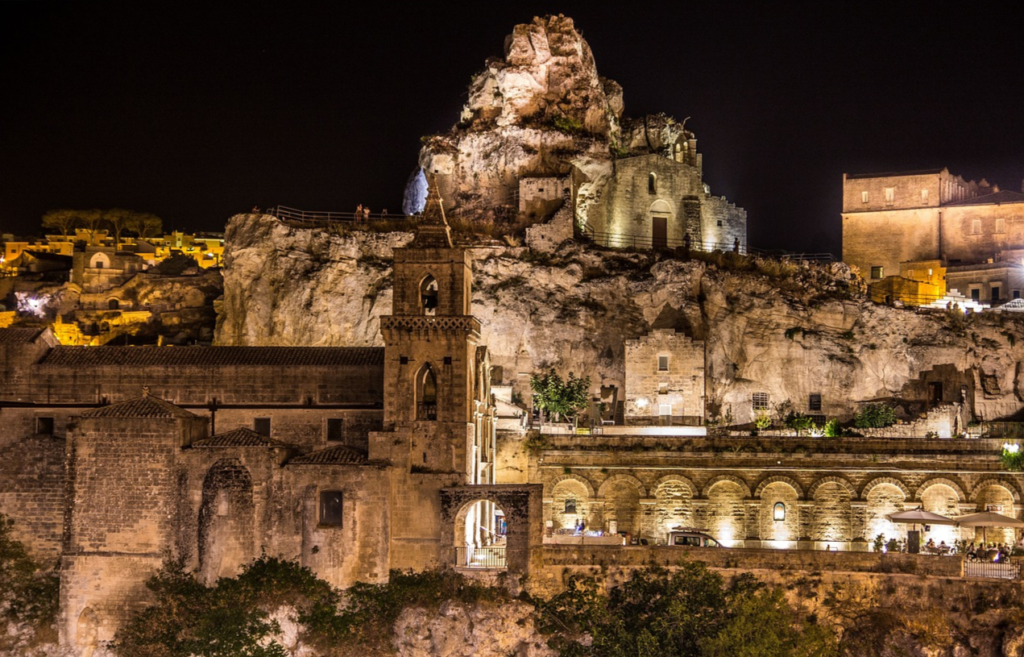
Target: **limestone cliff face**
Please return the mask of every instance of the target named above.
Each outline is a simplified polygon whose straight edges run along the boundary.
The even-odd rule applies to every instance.
[[[761,262],[751,271],[734,271],[698,260],[682,261],[655,255],[600,251],[567,242],[555,255],[539,255],[521,247],[475,248],[473,313],[483,322],[483,340],[489,345],[492,364],[502,368],[498,382],[526,385],[522,376],[550,367],[592,376],[595,395],[599,386],[624,386],[623,340],[644,335],[654,328],[673,328],[706,343],[708,411],[740,423],[752,420],[750,394],[767,391],[773,403],[790,401],[801,411],[809,394],[822,394],[824,414],[847,418],[853,401],[928,394],[922,374],[940,374],[946,385],[967,385],[975,398],[975,413],[986,419],[1006,416],[1023,407],[1018,362],[1024,358],[1024,334],[1018,321],[1008,316],[985,316],[966,323],[941,314],[926,314],[871,304],[854,292],[859,282],[844,265],[815,266]],[[271,216],[239,215],[228,226],[223,312],[218,321],[218,345],[381,345],[378,316],[391,312],[391,250],[408,242],[410,234],[358,232],[334,236],[320,229],[289,227]]]
[[[419,164],[427,173],[437,177],[447,208],[470,218],[503,206],[511,217],[516,213],[514,198],[520,178],[540,176],[566,176],[575,169],[580,182],[578,197],[583,201],[596,194],[612,170],[609,144],[619,139],[622,108],[622,90],[618,83],[599,77],[590,47],[577,31],[571,18],[551,16],[516,26],[505,42],[505,58],[490,58],[484,71],[474,75],[460,120],[448,133],[427,138],[419,156]]]

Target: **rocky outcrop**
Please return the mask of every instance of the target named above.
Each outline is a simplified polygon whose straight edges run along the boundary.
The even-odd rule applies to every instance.
[[[621,136],[620,120],[623,109],[622,89],[616,82],[599,77],[590,47],[575,28],[571,17],[549,16],[516,26],[505,42],[505,57],[488,59],[486,69],[473,77],[459,122],[449,133],[427,137],[419,156],[419,165],[438,180],[446,205],[455,215],[472,219],[497,213],[511,220],[518,210],[515,200],[520,178],[575,175],[579,184],[577,194],[577,216],[584,217],[591,198],[595,198],[611,172],[611,144],[617,144]]]
[[[714,253],[701,260],[679,260],[656,254],[636,254],[594,249],[568,241],[552,254],[536,253],[524,247],[475,248],[473,313],[482,321],[492,363],[500,368],[494,383],[527,384],[520,374],[552,368],[591,376],[596,394],[599,386],[624,386],[623,341],[659,328],[673,328],[706,343],[709,413],[740,423],[751,421],[750,393],[768,392],[773,403],[805,401],[810,394],[822,394],[825,414],[847,417],[854,401],[928,395],[922,375],[939,377],[949,387],[965,385],[975,398],[975,414],[987,419],[1008,416],[1023,407],[1017,363],[1024,358],[1024,334],[1019,321],[1006,314],[966,320],[948,313],[924,313],[872,304],[859,291],[860,280],[842,264],[816,265],[740,259]],[[409,233],[350,232],[342,234],[289,226],[269,216],[241,215],[231,219],[228,230],[223,311],[218,320],[218,345],[380,345],[379,316],[391,312],[391,250],[410,241]]]
[[[472,605],[450,600],[443,603],[435,611],[417,607],[405,609],[395,624],[393,644],[401,657],[431,657],[443,655],[449,657],[503,657],[510,654],[519,657],[553,657],[559,653],[550,649],[535,627],[534,607],[526,603],[515,601],[499,605]]]

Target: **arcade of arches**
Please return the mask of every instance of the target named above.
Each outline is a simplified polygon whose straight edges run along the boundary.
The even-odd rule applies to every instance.
[[[893,477],[867,477],[859,486],[840,476],[822,476],[806,485],[786,477],[774,476],[748,482],[734,475],[714,475],[699,483],[694,473],[663,475],[650,482],[642,482],[642,473],[633,469],[632,474],[614,474],[592,481],[583,474],[561,474],[544,477],[544,520],[548,533],[570,533],[580,529],[625,532],[654,544],[664,542],[668,531],[682,527],[704,530],[728,546],[793,548],[808,547],[847,549],[872,541],[880,533],[889,538],[905,538],[909,526],[889,521],[887,514],[917,507],[952,518],[988,509],[1012,517],[1021,517],[1020,492],[1015,482],[997,479],[980,480],[969,486],[939,477],[923,478],[912,484]],[[981,540],[981,530],[948,526],[930,526],[923,536],[937,541]],[[1013,542],[1013,529],[988,529],[984,539],[990,542]]]

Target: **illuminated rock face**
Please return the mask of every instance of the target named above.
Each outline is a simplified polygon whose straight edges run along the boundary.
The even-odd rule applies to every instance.
[[[662,218],[668,222],[667,233],[678,245],[687,231],[695,242],[746,243],[746,214],[722,198],[712,197],[702,179],[701,157],[696,150],[696,137],[680,123],[662,114],[633,120],[623,117],[623,87],[598,75],[593,53],[569,17],[549,16],[516,26],[506,39],[504,58],[489,58],[485,69],[473,77],[459,122],[447,133],[427,137],[419,155],[419,166],[438,183],[447,208],[461,221],[538,223],[558,210],[564,188],[576,223],[599,233],[642,235],[646,249],[656,245],[652,240],[653,225]],[[654,172],[662,179],[658,194],[648,195],[648,175]],[[671,209],[654,217],[651,211],[659,199]],[[695,208],[695,219],[682,212],[683,197]]]
[[[472,310],[482,323],[482,342],[488,345],[492,364],[501,368],[495,385],[508,384],[528,396],[527,379],[516,375],[550,368],[591,376],[595,393],[611,404],[613,386],[619,402],[626,399],[625,341],[643,338],[657,329],[671,329],[691,340],[704,342],[707,381],[705,418],[730,417],[737,424],[754,421],[753,394],[766,394],[770,409],[788,400],[795,411],[849,419],[858,401],[899,396],[905,410],[921,410],[936,393],[951,410],[943,425],[906,427],[907,432],[953,432],[963,387],[974,416],[985,419],[1007,416],[1021,409],[1018,362],[1024,359],[1024,334],[1012,323],[981,317],[965,328],[943,315],[927,315],[840,297],[852,279],[842,264],[828,267],[764,264],[766,274],[729,271],[703,263],[566,246],[554,255],[538,258],[525,248],[473,249],[475,283]],[[379,317],[391,308],[391,249],[408,243],[411,234],[355,232],[333,236],[322,230],[291,228],[271,217],[242,215],[229,222],[223,311],[218,320],[217,344],[260,346],[380,346]],[[811,395],[820,395],[821,411],[811,410]],[[971,418],[960,413],[961,431]]]

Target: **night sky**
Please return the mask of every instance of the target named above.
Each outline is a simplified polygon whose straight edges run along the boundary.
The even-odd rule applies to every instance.
[[[948,167],[955,173],[1018,190],[1024,177],[1024,3],[957,5],[955,11],[937,3],[820,3],[779,8],[728,3],[421,3],[411,9],[391,3],[333,3],[329,6],[294,3],[76,3],[0,2],[0,232],[36,233],[41,213],[57,207],[122,207],[159,214],[169,228],[219,231],[232,213],[280,204],[311,210],[351,211],[359,203],[398,212],[404,183],[416,163],[421,135],[447,130],[456,121],[471,77],[489,56],[501,56],[505,34],[540,13],[571,15],[594,51],[599,72],[623,85],[627,116],[661,112],[690,120],[713,193],[725,196],[748,210],[750,243],[754,246],[840,253],[841,173]]]

